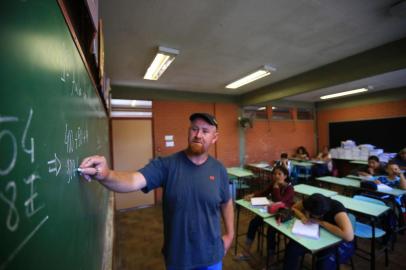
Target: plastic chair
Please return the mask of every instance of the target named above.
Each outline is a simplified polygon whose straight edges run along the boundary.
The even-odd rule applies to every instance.
[[[349,214],[350,219],[353,225],[354,233],[354,234],[356,238],[367,239],[372,239],[373,233],[372,228],[373,227],[369,225],[361,222],[358,222],[353,214]],[[364,201],[381,205],[386,205],[385,203],[377,199],[372,198],[365,196],[360,195],[356,195],[352,198],[354,199]],[[386,233],[384,230],[375,227],[375,238],[380,238],[386,235]],[[358,254],[357,255],[364,259],[371,260],[372,250],[368,252],[368,251],[360,249],[359,249],[356,244],[356,249],[364,253],[369,254],[369,258],[366,258]],[[388,247],[385,243],[384,251],[385,253],[385,266],[388,266]]]

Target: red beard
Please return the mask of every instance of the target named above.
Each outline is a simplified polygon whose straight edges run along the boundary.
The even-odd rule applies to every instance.
[[[192,142],[189,146],[189,151],[190,149],[191,154],[198,155],[200,155],[204,153],[204,149],[202,144],[198,143],[196,143]]]

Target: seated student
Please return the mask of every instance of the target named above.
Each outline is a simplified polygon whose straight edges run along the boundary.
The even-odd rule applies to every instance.
[[[386,173],[383,167],[382,167],[378,157],[373,155],[368,157],[368,165],[361,168],[362,169],[357,170],[357,174],[360,176],[369,177],[383,175],[387,174]]]
[[[324,163],[317,163],[313,166],[312,170],[313,175],[317,177],[331,174],[333,165],[332,164],[332,159],[331,155],[327,146],[324,146],[322,150],[317,156],[315,160],[323,162]]]
[[[394,159],[390,160],[392,161],[398,165],[401,170],[406,170],[406,147],[405,147],[396,155]]]
[[[338,263],[344,263],[348,261],[354,252],[354,242],[353,244],[354,235],[353,228],[350,220],[345,208],[341,203],[337,201],[317,193],[316,193],[294,204],[292,209],[297,217],[304,223],[311,221],[316,222],[322,227],[333,234],[343,239],[344,241],[340,243],[338,248],[340,261]],[[293,240],[290,240],[285,252],[284,265],[283,269],[288,270],[299,269],[301,258],[306,253],[306,249]],[[336,269],[336,247],[332,247],[317,253],[317,269]]]
[[[276,161],[274,165],[275,166],[284,166],[287,170],[288,168],[289,174],[290,176],[291,170],[291,164],[288,158],[288,154],[286,153],[281,153],[280,158],[280,160]]]
[[[270,195],[273,202],[282,202],[288,207],[293,206],[294,192],[293,186],[289,183],[288,170],[283,166],[275,166],[272,172],[272,183],[265,189],[261,191],[251,194],[245,196],[244,199],[249,200],[253,197],[262,197]],[[253,242],[258,228],[262,225],[263,221],[262,217],[256,216],[251,220],[249,225],[247,234],[243,253],[236,256],[235,259],[238,260],[247,260]],[[269,254],[272,255],[275,249],[275,231],[268,226],[268,242]]]
[[[377,184],[381,184],[381,183],[395,188],[406,189],[406,179],[404,175],[400,170],[399,166],[395,162],[391,161],[387,164],[386,169],[386,171],[387,175],[378,177],[374,182]]]
[[[304,146],[299,146],[301,147],[298,147],[294,156],[295,158],[303,160],[309,160],[309,154]]]

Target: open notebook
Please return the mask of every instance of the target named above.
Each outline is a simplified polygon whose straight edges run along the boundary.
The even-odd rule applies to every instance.
[[[377,190],[382,192],[387,191],[391,191],[393,188],[385,184],[378,184],[377,186]]]
[[[319,239],[320,235],[320,231],[319,224],[315,223],[311,223],[311,222],[305,224],[304,225],[300,219],[296,219],[293,225],[292,229],[292,233],[296,235],[308,237],[314,239]]]

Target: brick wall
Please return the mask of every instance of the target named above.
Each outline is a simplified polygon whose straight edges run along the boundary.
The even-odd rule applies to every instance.
[[[198,102],[173,101],[153,101],[153,123],[154,145],[154,151],[155,157],[160,156],[166,156],[187,148],[188,130],[190,122],[188,117],[195,112],[206,112],[215,115],[219,123],[219,129],[220,137],[216,144],[212,146],[209,153],[223,163],[226,167],[239,165],[239,144],[237,120],[238,112],[238,107],[233,104],[202,103]],[[174,139],[175,147],[165,147],[165,135],[172,135]],[[156,202],[161,201],[162,195],[162,190],[156,190]]]
[[[311,120],[307,121],[297,121],[256,120],[254,123],[253,128],[247,128],[245,131],[245,163],[253,163],[263,161],[271,163],[275,160],[278,160],[282,152],[287,152],[290,156],[295,153],[297,147],[303,145],[309,152],[311,156],[315,156],[315,140],[314,121]]]
[[[215,114],[217,119],[219,123],[219,139],[216,145],[216,151],[217,157],[226,167],[239,166],[239,143],[238,118],[238,107],[233,104],[215,104]]]

